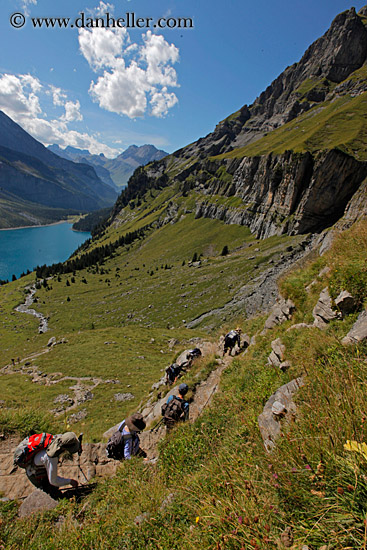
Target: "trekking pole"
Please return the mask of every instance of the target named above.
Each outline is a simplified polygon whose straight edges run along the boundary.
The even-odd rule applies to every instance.
[[[163,416],[158,423],[151,431],[151,432],[155,433],[162,424],[164,420]]]
[[[78,458],[78,467],[81,472],[83,475],[87,483],[88,483],[88,480],[82,469],[80,465],[80,457],[82,453],[83,449],[82,450],[82,445],[83,433],[81,433],[78,438],[79,443]]]

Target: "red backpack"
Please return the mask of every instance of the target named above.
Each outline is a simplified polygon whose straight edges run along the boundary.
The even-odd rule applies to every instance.
[[[46,433],[41,433],[32,435],[26,438],[19,444],[15,450],[14,455],[13,461],[15,465],[22,468],[26,468],[30,461],[35,455],[39,451],[46,449],[51,442],[54,437],[53,435]]]

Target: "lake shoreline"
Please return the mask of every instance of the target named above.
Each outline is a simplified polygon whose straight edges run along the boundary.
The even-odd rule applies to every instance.
[[[59,220],[61,221],[53,222],[54,223],[35,225],[23,226],[4,228],[0,228],[0,231],[11,231],[21,229],[26,229],[37,228],[48,227],[58,225],[64,223],[73,224],[76,222],[72,222],[67,220]],[[74,231],[79,231],[77,230],[71,229]]]
[[[34,226],[14,229],[3,230],[0,234],[0,280],[11,280],[14,274],[17,278],[23,273],[27,273],[27,270],[33,271],[37,266],[57,264],[66,261],[85,241],[91,237],[90,232],[82,232],[72,230],[72,223],[70,220],[39,226]]]

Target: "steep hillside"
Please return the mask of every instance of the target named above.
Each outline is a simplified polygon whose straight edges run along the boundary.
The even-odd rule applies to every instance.
[[[367,86],[366,82],[367,32],[365,25],[367,8],[363,8],[357,15],[353,8],[336,17],[327,33],[310,46],[300,61],[285,70],[250,107],[245,106],[217,125],[213,133],[163,159],[135,172],[128,186],[116,203],[111,221],[117,223],[124,218],[124,207],[134,207],[156,189],[175,187],[183,198],[192,191],[196,197],[195,215],[247,225],[260,238],[285,234],[295,234],[319,231],[337,221],[343,214],[353,196],[359,196],[359,210],[366,204],[362,194],[358,193],[367,176],[366,147]],[[171,212],[178,206],[174,204],[169,206]]]
[[[295,305],[293,316],[264,331],[265,316],[249,320],[239,315],[237,319],[252,339],[247,352],[234,358],[222,375],[221,390],[210,407],[202,411],[197,421],[180,426],[161,443],[158,464],[144,463],[139,459],[123,462],[112,480],[99,482],[92,494],[80,503],[62,501],[54,511],[32,519],[16,519],[19,503],[0,502],[3,546],[11,548],[34,548],[55,549],[88,547],[114,550],[118,545],[130,550],[165,548],[248,549],[303,548],[363,548],[365,538],[366,494],[366,430],[365,419],[366,343],[344,346],[341,342],[367,304],[365,259],[367,251],[367,222],[361,222],[336,239],[331,250],[321,257],[315,254],[281,279],[281,290]],[[83,407],[92,413],[92,402],[97,405],[94,420],[102,429],[103,421],[112,424],[116,383],[108,388],[107,375],[123,373],[111,365],[120,358],[129,363],[129,390],[135,394],[141,385],[148,386],[154,375],[152,369],[147,380],[146,354],[160,365],[159,348],[172,337],[186,338],[181,329],[166,330],[162,335],[152,327],[141,332],[141,358],[132,353],[137,331],[126,326],[123,330],[91,330],[91,336],[70,333],[66,343],[52,347],[50,352],[33,359],[28,369],[21,364],[2,376],[8,395],[11,378],[19,381],[12,394],[19,396],[26,390],[26,377],[30,376],[39,389],[39,410],[61,391],[71,393],[70,383],[43,385],[44,374],[56,381],[67,365],[77,364],[80,382],[93,377],[95,395],[84,402]],[[318,299],[326,287],[334,300],[343,289],[349,291],[355,299],[349,313],[337,314],[321,328],[315,324]],[[4,411],[0,417],[4,432],[30,427],[52,429],[43,417],[25,410],[21,413]],[[288,394],[277,390],[296,386],[297,392],[275,422],[271,409],[276,394],[281,400]],[[271,406],[268,422],[275,425],[271,453],[265,449],[262,416]],[[207,358],[194,373],[202,376],[221,360],[216,356]],[[100,347],[106,350],[99,384],[95,372]],[[273,357],[275,348],[286,359],[287,367],[278,368]],[[189,372],[181,379],[194,388],[198,380]],[[54,280],[40,297],[46,299],[56,291]],[[84,361],[75,354],[79,342],[83,341]],[[58,355],[57,372],[48,369]],[[60,360],[68,347],[68,360]],[[91,425],[87,415],[81,422]],[[172,346],[185,344],[171,340]],[[68,367],[75,378],[75,368]]]
[[[361,549],[366,547],[367,475],[365,392],[366,381],[367,231],[367,161],[365,154],[367,8],[356,14],[353,8],[335,18],[329,31],[309,48],[300,62],[287,69],[256,101],[220,123],[212,134],[165,158],[137,169],[119,198],[108,221],[102,222],[96,235],[63,264],[39,266],[34,274],[0,287],[1,394],[0,429],[11,452],[8,436],[20,437],[33,430],[84,432],[86,442],[98,442],[99,455],[91,456],[89,478],[106,467],[102,435],[131,412],[152,410],[167,395],[168,387],[156,384],[183,350],[206,344],[213,350],[180,378],[190,386],[189,400],[193,400],[199,385],[220,369],[221,381],[196,410],[194,420],[177,427],[160,442],[158,461],[144,462],[138,459],[123,462],[108,482],[96,476],[92,494],[81,502],[62,500],[55,509],[30,519],[18,519],[19,502],[0,501],[0,546],[11,549],[78,550],[83,547],[104,550],[190,549],[217,550],[332,550]],[[237,325],[243,329],[243,348],[232,358],[222,359],[223,334]],[[11,476],[12,462],[3,460],[2,475]]]
[[[116,192],[98,178],[93,168],[85,164],[79,164],[60,158],[34,139],[2,112],[0,112],[0,191],[14,195],[12,202],[7,204],[7,208],[2,207],[3,217],[11,221],[11,217],[5,215],[10,211],[15,219],[23,216],[23,201],[35,203],[35,210],[34,221],[25,225],[32,225],[44,222],[52,215],[52,209],[64,210],[64,215],[73,210],[84,212],[111,205],[116,197]],[[49,207],[50,211],[44,219],[41,215],[40,206]],[[0,227],[9,227],[3,221]]]

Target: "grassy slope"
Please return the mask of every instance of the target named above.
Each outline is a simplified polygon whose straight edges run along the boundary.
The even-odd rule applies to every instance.
[[[263,241],[255,241],[247,228],[207,219],[194,220],[194,214],[188,214],[174,224],[168,224],[147,234],[145,238],[128,247],[122,247],[98,269],[90,268],[72,274],[56,276],[37,291],[35,309],[49,318],[49,332],[38,335],[38,321],[31,316],[15,312],[14,307],[24,301],[24,287],[36,279],[31,275],[0,288],[0,335],[2,346],[0,368],[11,362],[12,358],[24,358],[45,348],[50,337],[67,340],[67,344],[54,347],[51,352],[37,357],[32,363],[43,373],[60,373],[64,376],[85,376],[120,380],[119,384],[101,384],[91,390],[95,398],[81,405],[71,413],[86,409],[88,414],[85,419],[73,425],[73,429],[83,431],[88,439],[99,440],[103,432],[128,412],[135,409],[155,381],[161,377],[161,372],[173,359],[178,350],[168,351],[168,342],[172,337],[184,342],[195,336],[210,337],[207,331],[200,328],[191,331],[185,328],[185,323],[212,309],[223,305],[233,298],[239,288],[253,277],[256,268],[256,276],[266,267],[270,258],[278,258],[288,244],[297,243],[299,237],[276,237]],[[51,386],[32,383],[29,376],[14,374],[2,375],[2,399],[6,406],[17,410],[25,405],[47,411],[55,408],[53,401],[60,394],[74,395],[70,388],[74,383],[67,380]],[[138,217],[119,228],[112,228],[104,237],[105,242],[112,241],[122,232],[143,224],[145,211],[142,206],[143,221]],[[118,392],[132,392],[136,399],[124,403],[116,402],[113,397]],[[68,423],[69,414],[54,419],[55,429],[64,428]],[[203,254],[200,267],[190,267],[189,263],[194,254]],[[219,314],[209,319],[213,328],[222,326],[223,320]],[[226,244],[231,253],[224,257],[220,254]],[[100,415],[105,403],[109,403],[105,413]],[[93,383],[86,381],[84,385],[91,387]]]
[[[212,408],[204,413],[195,425],[185,425],[176,430],[162,445],[160,463],[156,466],[146,465],[136,460],[122,464],[116,478],[100,484],[96,492],[82,504],[62,502],[57,509],[35,520],[12,521],[17,505],[10,503],[1,504],[5,548],[79,549],[83,548],[106,549],[125,548],[129,550],[194,548],[217,549],[274,549],[279,547],[280,534],[287,527],[293,527],[295,548],[319,548],[325,544],[329,549],[364,548],[365,536],[364,520],[367,512],[367,460],[361,454],[344,451],[344,443],[348,440],[365,441],[367,436],[365,417],[366,345],[344,349],[339,342],[356,319],[356,312],[342,321],[335,321],[322,333],[316,328],[286,332],[292,322],[308,321],[321,289],[329,285],[333,296],[343,288],[351,289],[358,282],[360,305],[367,300],[365,260],[367,253],[367,225],[366,221],[340,237],[327,255],[299,266],[281,282],[282,291],[296,301],[297,311],[294,319],[257,338],[257,344],[245,355],[239,356],[224,373],[221,388]],[[281,385],[306,371],[306,384],[297,396],[298,410],[296,419],[284,428],[285,436],[279,440],[276,451],[269,455],[265,454],[256,419],[267,399]],[[280,336],[286,347],[286,356],[294,365],[285,374],[266,365],[272,340]],[[262,329],[263,318],[246,324],[249,335]],[[141,513],[149,513],[150,517],[140,528],[133,521]],[[67,518],[60,531],[54,524],[61,513]],[[162,509],[162,501],[173,492],[175,499]],[[325,264],[333,269],[328,275],[317,276]],[[308,293],[305,289],[316,278],[316,282]],[[354,277],[349,277],[352,264]],[[73,517],[79,518],[77,528]]]
[[[365,145],[367,140],[366,120],[367,116],[367,92],[356,96],[352,95],[337,96],[332,100],[316,105],[310,110],[251,144],[216,157],[220,159],[225,158],[240,158],[246,156],[266,155],[270,153],[281,154],[288,150],[292,150],[296,152],[303,152],[307,151],[314,152],[327,149],[338,148],[362,161],[367,160],[366,149]],[[323,83],[316,80],[308,79],[294,92],[299,101],[303,101],[305,95],[313,89],[317,89],[323,86]],[[367,75],[367,67],[363,67],[349,76],[345,83],[354,82],[352,83],[365,82]]]

